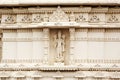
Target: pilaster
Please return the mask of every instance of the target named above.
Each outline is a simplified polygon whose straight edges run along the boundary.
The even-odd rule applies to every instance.
[[[74,52],[75,44],[74,46],[75,42],[75,28],[69,28],[70,36],[70,60],[69,64],[71,64],[71,66],[74,62]]]
[[[48,59],[49,55],[48,51],[49,53],[49,29],[47,28],[43,28],[44,38],[44,61],[43,62],[44,64],[48,64]]]

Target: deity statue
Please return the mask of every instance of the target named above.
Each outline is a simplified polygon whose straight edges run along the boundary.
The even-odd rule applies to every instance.
[[[58,30],[58,34],[56,35],[54,35],[54,45],[56,53],[56,62],[64,62],[64,54],[63,54],[65,51],[65,35],[62,35],[60,30],[59,32]]]

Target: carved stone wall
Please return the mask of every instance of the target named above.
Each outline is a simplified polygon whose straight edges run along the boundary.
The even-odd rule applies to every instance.
[[[2,17],[1,18],[1,24],[0,26],[1,28],[6,27],[12,28],[27,27],[35,27],[42,26],[40,27],[46,26],[50,26],[48,27],[55,26],[65,26],[65,25],[69,26],[73,26],[73,25],[77,27],[81,26],[84,27],[88,27],[86,26],[91,25],[91,27],[106,27],[107,29],[108,25],[110,27],[120,27],[117,25],[113,25],[115,24],[119,24],[120,22],[119,18],[120,10],[119,8],[115,7],[116,8],[104,7],[96,7],[98,8],[90,7],[63,7],[57,6],[59,7],[48,8],[44,7],[40,8],[32,7],[34,8],[23,8],[5,9],[0,9],[1,13],[0,11]],[[103,25],[101,26],[97,26],[96,24]],[[28,24],[31,23],[33,24]],[[35,25],[36,24],[38,25]]]
[[[57,52],[56,54],[56,47],[55,49],[54,45],[55,47],[54,36],[58,34],[59,31],[61,31],[62,35],[65,35],[65,52],[63,53],[64,59],[63,63],[65,64],[69,64],[68,60],[69,62],[69,57],[70,53],[69,55],[70,50],[69,52],[70,49],[69,48],[70,44],[69,33],[68,29],[50,29],[50,50],[49,55],[51,56],[49,56],[51,60],[52,65],[54,63],[56,63],[56,60],[55,60]]]

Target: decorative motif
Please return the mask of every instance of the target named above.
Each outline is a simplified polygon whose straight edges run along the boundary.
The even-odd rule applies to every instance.
[[[102,67],[98,64],[97,63],[94,67],[98,68]]]
[[[37,22],[35,23],[39,22],[43,22],[43,17],[39,14],[38,14],[34,16],[33,21],[33,22]]]
[[[31,15],[23,15],[22,19],[20,20],[25,23],[31,22]]]
[[[44,18],[44,22],[49,22],[49,17],[47,13],[45,13]]]
[[[120,21],[119,20],[116,15],[113,14],[109,16],[111,17],[108,18],[108,22],[116,23]]]
[[[0,73],[0,77],[5,77],[6,78],[11,76],[7,73],[8,72],[3,71]]]
[[[89,22],[95,23],[93,22],[98,23],[100,20],[97,15],[93,14],[93,16],[92,14],[89,20]]]
[[[15,23],[15,15],[7,15],[6,20],[5,18],[5,23]]]
[[[13,76],[17,78],[22,78],[26,76],[21,72],[23,71],[20,71],[18,72]]]
[[[80,71],[77,71],[75,77],[78,78],[83,78],[87,76],[82,72]]]
[[[84,14],[81,14],[77,16],[75,20],[77,22],[82,22],[86,21],[86,18],[82,15]]]
[[[65,46],[65,35],[62,35],[61,31],[59,31],[57,35],[54,35],[54,44],[55,42],[54,46],[57,54],[56,57],[56,62],[64,62],[64,58]]]
[[[72,12],[70,16],[70,22],[74,22],[75,20],[75,16],[73,12]]]
[[[42,77],[40,73],[40,71],[35,71],[31,76],[31,77],[38,78]]]
[[[50,22],[69,22],[69,19],[67,15],[60,7],[59,5],[57,9],[57,10],[53,12],[54,13],[50,16],[49,21]]]
[[[101,72],[99,71],[93,76],[99,78],[97,77],[101,78],[99,77],[104,77],[104,74]]]
[[[110,77],[113,78],[120,78],[120,73],[116,71],[116,72],[111,73]]]

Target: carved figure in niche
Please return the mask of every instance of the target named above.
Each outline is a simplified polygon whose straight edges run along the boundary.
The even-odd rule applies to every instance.
[[[64,62],[64,54],[63,54],[65,51],[65,35],[62,35],[60,30],[59,32],[58,30],[58,34],[56,35],[54,35],[54,46],[56,54],[56,62]]]

